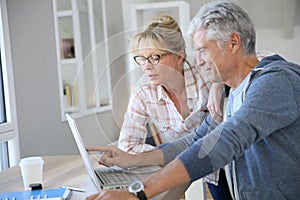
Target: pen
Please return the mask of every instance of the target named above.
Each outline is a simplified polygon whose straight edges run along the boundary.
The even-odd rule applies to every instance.
[[[59,185],[61,187],[66,188],[73,191],[81,192],[85,192],[86,190],[81,188],[71,187],[72,186]]]

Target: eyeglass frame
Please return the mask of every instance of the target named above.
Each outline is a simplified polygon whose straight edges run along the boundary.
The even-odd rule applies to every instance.
[[[173,54],[172,52],[165,52],[167,53],[159,54],[151,54],[147,57],[141,56],[138,55],[133,57],[133,58],[137,65],[142,66],[146,65],[146,60],[152,65],[154,66],[159,64],[160,60],[163,56],[165,56]],[[153,55],[158,56],[158,60],[157,63],[152,63],[152,62],[149,58],[153,57]],[[138,63],[136,59],[136,58],[140,57],[141,57],[145,59],[145,63],[143,64]],[[153,60],[155,61],[154,58]]]

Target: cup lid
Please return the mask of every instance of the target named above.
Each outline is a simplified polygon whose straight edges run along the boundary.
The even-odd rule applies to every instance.
[[[25,157],[27,158],[22,158],[20,161],[19,166],[29,166],[39,164],[43,164],[44,162],[42,158],[43,157]]]

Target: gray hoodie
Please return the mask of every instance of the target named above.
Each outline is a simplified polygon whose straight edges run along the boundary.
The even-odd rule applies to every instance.
[[[235,160],[236,171],[236,175],[240,199],[270,199],[274,200],[285,199],[298,199],[300,195],[300,84],[300,66],[286,61],[278,55],[274,55],[263,59],[256,68],[265,68],[262,70],[253,70],[250,76],[249,86],[246,89],[245,98],[240,109],[233,114],[227,121],[217,126],[209,115],[200,127],[196,129],[190,134],[172,143],[166,144],[160,147],[164,154],[165,163],[169,162],[173,159],[180,153],[179,158],[183,163],[192,181],[196,180],[205,176]]]

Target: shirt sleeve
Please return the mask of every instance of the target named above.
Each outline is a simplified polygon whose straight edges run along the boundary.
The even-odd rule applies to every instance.
[[[296,120],[299,116],[299,111],[296,98],[294,93],[295,87],[284,70],[263,70],[262,74],[258,77],[250,85],[246,93],[245,99],[240,109],[225,122],[216,127],[211,133],[200,138],[182,153],[179,157],[189,174],[191,181],[201,178],[224,166],[242,155],[250,146],[259,142],[272,134],[279,134],[278,130],[283,131],[283,129]]]
[[[123,150],[130,153],[136,153],[145,151],[153,149],[154,147],[145,143],[146,138],[147,136],[147,132],[146,125],[148,121],[148,115],[146,112],[146,104],[144,101],[145,98],[141,90],[137,90],[133,95],[130,100],[127,110],[124,116],[124,119],[119,138],[118,143],[118,147]]]

